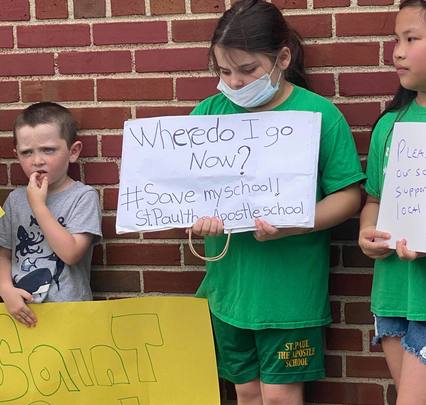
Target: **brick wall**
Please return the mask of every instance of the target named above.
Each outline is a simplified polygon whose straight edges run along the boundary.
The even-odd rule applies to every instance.
[[[216,80],[206,65],[208,41],[218,16],[230,6],[231,0],[0,0],[0,203],[14,186],[26,183],[12,151],[11,125],[18,112],[32,102],[47,100],[60,102],[71,109],[78,121],[84,146],[81,162],[71,168],[72,176],[94,186],[99,190],[103,211],[104,241],[96,249],[94,257],[93,288],[98,298],[125,297],[148,293],[193,293],[204,274],[203,264],[190,254],[183,230],[174,230],[156,233],[116,235],[114,231],[121,148],[121,128],[124,120],[131,118],[188,113],[199,100],[215,92]],[[370,139],[370,127],[397,86],[397,78],[392,71],[391,62],[393,23],[397,7],[392,0],[273,0],[306,40],[306,62],[314,90],[334,101],[350,122],[361,157],[365,159]],[[317,404],[394,404],[395,392],[380,349],[370,347],[369,342],[373,327],[369,307],[372,262],[362,255],[357,245],[358,219],[351,219],[333,232],[330,286],[334,322],[327,330],[327,380],[307,385],[307,401]],[[225,396],[232,398],[232,387],[223,383]]]

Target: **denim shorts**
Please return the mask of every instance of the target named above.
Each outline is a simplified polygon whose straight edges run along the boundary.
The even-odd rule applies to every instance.
[[[372,342],[374,344],[379,344],[382,338],[387,336],[392,337],[401,337],[401,346],[408,352],[412,353],[420,359],[426,365],[426,321],[412,321],[402,317],[385,317],[375,316],[375,335]]]

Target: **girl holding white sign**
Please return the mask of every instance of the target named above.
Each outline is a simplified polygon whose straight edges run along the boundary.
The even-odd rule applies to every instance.
[[[422,0],[407,0],[401,3],[395,26],[396,42],[393,54],[393,61],[400,79],[400,87],[394,98],[375,124],[367,164],[367,178],[366,189],[368,196],[360,218],[360,229],[359,244],[364,253],[375,260],[371,307],[375,317],[376,332],[373,342],[381,341],[388,365],[397,389],[397,405],[426,404],[426,260],[423,253],[414,252],[408,249],[406,240],[401,240],[396,243],[396,250],[389,249],[387,241],[392,235],[376,230],[381,197],[383,191],[384,173],[387,165],[392,135],[395,122],[426,122],[426,2]]]
[[[282,404],[301,405],[303,401],[303,382],[324,377],[323,352],[323,326],[331,322],[328,297],[329,255],[329,228],[342,222],[356,213],[360,205],[360,192],[358,183],[364,178],[349,127],[339,110],[326,99],[306,89],[303,59],[303,49],[299,37],[286,23],[279,9],[267,1],[245,0],[235,3],[220,19],[214,34],[210,50],[211,61],[220,79],[218,89],[222,92],[205,100],[194,109],[193,114],[209,115],[267,111],[309,111],[322,113],[318,175],[317,199],[314,229],[298,228],[276,228],[263,219],[256,219],[256,231],[233,234],[227,254],[219,261],[209,263],[207,273],[196,295],[208,298],[214,327],[219,374],[235,384],[239,405]],[[198,220],[192,228],[192,232],[206,237],[205,245],[207,256],[219,256],[226,242],[221,221],[212,217]]]

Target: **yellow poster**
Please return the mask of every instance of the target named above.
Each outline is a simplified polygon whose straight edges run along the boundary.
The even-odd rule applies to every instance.
[[[31,306],[38,319],[36,328],[28,328],[18,323],[7,313],[4,304],[0,304],[0,404],[21,405],[216,405],[220,404],[213,340],[207,303],[205,300],[189,297],[145,297],[118,300],[70,303],[49,303]]]

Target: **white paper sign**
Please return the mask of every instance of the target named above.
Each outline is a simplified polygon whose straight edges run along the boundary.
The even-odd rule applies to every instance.
[[[390,247],[395,249],[397,241],[403,238],[407,239],[407,245],[410,250],[421,252],[426,252],[426,123],[398,123],[394,125],[393,135],[380,206],[377,229],[391,233]]]
[[[254,229],[255,218],[263,218],[272,224],[281,227],[312,227],[314,223],[317,173],[321,119],[321,113],[287,111],[236,114],[230,115],[157,117],[126,121],[124,127],[120,182],[116,227],[117,233],[189,227],[203,216],[215,216],[223,219],[226,230],[236,231]]]

